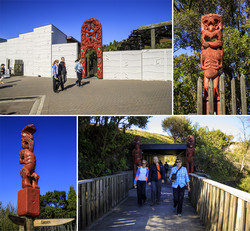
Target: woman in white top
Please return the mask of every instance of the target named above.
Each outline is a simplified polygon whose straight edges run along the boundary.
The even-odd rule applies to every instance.
[[[146,167],[147,161],[145,160],[142,161],[142,166],[138,167],[135,178],[134,183],[134,187],[137,188],[137,194],[138,204],[141,205],[142,205],[142,200],[145,204],[146,198],[146,184],[148,180],[149,170],[149,169],[150,168]]]

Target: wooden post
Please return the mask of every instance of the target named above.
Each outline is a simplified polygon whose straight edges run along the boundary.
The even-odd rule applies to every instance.
[[[231,81],[231,90],[232,98],[231,100],[232,104],[231,102],[232,106],[231,104],[232,108],[232,115],[236,115],[236,95],[235,84],[235,80],[234,77]]]
[[[82,196],[81,194],[82,200],[81,198],[82,204],[82,208],[81,208],[82,210],[81,215],[82,215],[81,219],[82,227],[83,230],[86,226],[87,224],[86,216],[87,212],[86,207],[87,209],[86,200],[86,184],[82,184],[81,187],[82,191],[81,189]]]
[[[242,74],[240,78],[240,82],[241,96],[241,107],[242,107],[241,109],[242,115],[247,115],[247,104],[246,100],[247,102],[246,95],[246,89],[245,80],[245,76]]]
[[[91,223],[91,184],[89,181],[87,184],[87,193],[86,191],[87,195],[87,225],[90,225]]]
[[[213,86],[213,82],[211,78],[209,81],[208,97],[208,111],[209,113],[207,114],[211,115],[214,115],[214,101]]]
[[[25,220],[25,225],[23,226],[24,225],[19,225],[19,231],[33,231],[34,226],[33,228],[33,222],[34,222],[33,218],[29,217],[22,216],[24,217],[21,218],[25,218],[26,222]]]
[[[151,30],[151,49],[155,49],[155,30],[153,27]]]
[[[250,230],[250,202],[246,202],[246,223],[245,230]]]
[[[202,80],[199,76],[197,83],[197,115],[202,115],[203,113],[203,106],[202,101],[203,103],[202,96]]]
[[[236,208],[237,200],[236,200],[237,198],[233,195],[231,195],[230,204],[229,218],[228,229],[229,230],[235,230],[236,212]]]
[[[222,230],[223,219],[224,211],[224,201],[225,193],[223,189],[219,189],[220,196],[219,207],[218,222],[217,226],[217,230]]]
[[[220,113],[221,115],[225,115],[225,86],[224,81],[225,77],[224,72],[220,77],[219,81],[220,81],[219,85],[220,87],[219,91],[220,97]]]

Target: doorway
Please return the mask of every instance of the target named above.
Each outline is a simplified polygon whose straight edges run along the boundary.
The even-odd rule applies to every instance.
[[[97,54],[95,49],[91,48],[89,48],[86,53],[86,65],[87,63],[86,67],[87,71],[86,69],[86,77],[97,77]]]

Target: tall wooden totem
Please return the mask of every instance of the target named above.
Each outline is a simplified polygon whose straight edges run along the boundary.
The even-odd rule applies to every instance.
[[[33,152],[34,148],[34,144],[33,135],[36,131],[36,127],[33,124],[25,126],[21,133],[21,143],[22,149],[19,154],[19,163],[24,165],[21,170],[20,174],[22,178],[22,189],[18,191],[18,203],[17,212],[19,216],[26,216],[35,217],[39,216],[40,212],[40,188],[38,184],[39,175],[35,172],[36,164],[36,158]]]
[[[97,19],[93,18],[86,20],[83,24],[81,30],[81,54],[83,69],[82,78],[86,77],[86,71],[87,73],[86,66],[86,54],[87,50],[91,48],[95,49],[97,56],[97,78],[102,79],[103,77],[103,64],[102,43],[102,29],[101,24]]]
[[[133,169],[134,177],[135,177],[137,170],[138,167],[141,166],[142,154],[142,150],[140,149],[141,141],[141,137],[137,135],[135,135],[134,140],[134,146],[135,144],[133,151],[132,150],[133,165]]]
[[[219,116],[220,112],[220,102],[218,86],[219,84],[219,74],[220,76],[219,70],[223,65],[223,53],[222,44],[223,46],[222,37],[222,29],[223,25],[222,20],[222,16],[215,14],[209,14],[201,17],[201,45],[202,43],[201,50],[201,67],[204,71],[204,89],[203,110],[203,114],[208,114],[208,94],[209,82],[211,78],[213,82],[214,104],[214,110]]]
[[[194,135],[189,135],[187,136],[187,140],[186,157],[186,166],[188,173],[193,173],[194,171],[194,162],[195,146],[195,140]]]

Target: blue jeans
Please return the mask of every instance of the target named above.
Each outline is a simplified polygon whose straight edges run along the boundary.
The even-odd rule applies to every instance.
[[[158,202],[160,201],[161,193],[161,186],[162,184],[160,179],[158,182],[154,181],[151,182],[151,199],[152,203]]]

